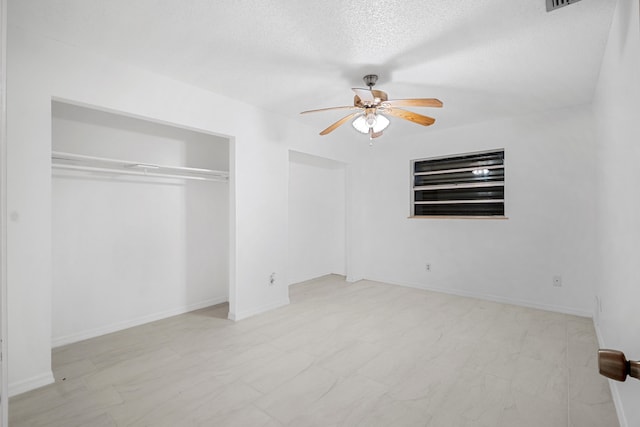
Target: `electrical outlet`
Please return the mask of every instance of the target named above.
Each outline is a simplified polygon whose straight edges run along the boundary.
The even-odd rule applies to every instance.
[[[556,287],[561,287],[562,285],[562,277],[560,276],[553,276],[553,286]]]
[[[425,265],[425,269],[427,272],[431,272],[431,265],[430,263],[426,263]]]
[[[270,276],[269,281],[269,285],[271,286],[275,285],[276,278],[276,274],[274,271]]]

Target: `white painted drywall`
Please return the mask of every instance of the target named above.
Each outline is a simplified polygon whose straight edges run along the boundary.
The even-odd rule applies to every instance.
[[[640,255],[640,200],[638,196],[640,147],[640,47],[640,33],[638,0],[619,0],[615,13],[594,102],[594,110],[596,119],[599,168],[598,173],[598,265],[597,294],[601,302],[602,311],[596,310],[597,327],[601,346],[623,350],[629,359],[640,360],[640,312],[637,307],[640,296],[640,276],[638,272],[638,262]],[[622,427],[640,425],[640,382],[632,380],[623,383],[611,382]]]
[[[171,315],[228,301],[229,220],[228,183],[140,177],[54,169],[52,185],[53,273],[52,341],[54,346],[62,345]],[[228,143],[226,139],[62,103],[53,102],[52,143],[54,151],[58,151],[157,164],[228,170]]]
[[[52,245],[51,110],[51,99],[64,100],[192,129],[230,137],[230,234],[229,238],[230,318],[240,319],[288,303],[288,243],[287,238],[289,149],[293,149],[336,160],[348,161],[353,157],[352,144],[346,144],[339,133],[320,139],[315,129],[237,101],[49,39],[30,32],[15,19],[9,27],[8,66],[8,123],[7,210],[9,214],[7,237],[9,311],[9,373],[10,395],[25,391],[51,382],[52,298]],[[273,287],[268,285],[271,272],[276,272],[278,279]]]
[[[366,170],[365,225],[366,277],[372,279],[590,316],[594,291],[595,215],[595,148],[591,111],[582,107],[439,131],[435,128],[424,131],[407,141],[380,140],[371,148]],[[410,219],[410,160],[488,150],[505,149],[505,203],[507,220],[444,219]],[[563,287],[552,287],[552,277],[562,275]],[[431,272],[426,271],[426,263],[431,263]]]
[[[332,273],[344,275],[346,271],[346,236],[345,232],[346,220],[346,171],[344,163],[292,151],[289,158],[289,216],[288,220],[289,252],[288,277],[289,285]]]

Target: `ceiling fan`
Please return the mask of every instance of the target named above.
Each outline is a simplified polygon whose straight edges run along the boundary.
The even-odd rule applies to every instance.
[[[435,122],[434,118],[415,113],[398,107],[434,107],[439,108],[443,105],[440,100],[433,98],[399,99],[389,100],[386,92],[372,88],[379,78],[375,74],[366,75],[363,79],[368,88],[351,88],[355,93],[354,106],[347,106],[333,107],[304,111],[301,114],[333,110],[357,110],[342,118],[322,131],[319,135],[326,135],[353,118],[352,125],[357,131],[369,135],[370,139],[380,137],[390,122],[386,116],[395,117],[425,126],[431,125]]]

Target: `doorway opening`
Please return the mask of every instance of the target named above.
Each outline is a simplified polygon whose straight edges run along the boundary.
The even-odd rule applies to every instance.
[[[167,317],[229,301],[229,257],[230,191],[229,186],[230,140],[224,137],[57,101],[52,101],[52,253],[53,261],[52,348]]]

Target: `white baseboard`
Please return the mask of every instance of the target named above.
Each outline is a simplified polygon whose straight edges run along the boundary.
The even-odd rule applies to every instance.
[[[15,382],[9,384],[8,388],[9,398],[53,383],[55,380],[53,376],[52,371],[48,371],[48,372],[32,377],[28,379]]]
[[[618,385],[615,381],[608,379],[609,386],[616,411],[620,427],[628,427],[628,423],[623,408],[622,402],[620,397]],[[600,348],[608,348],[603,339],[601,331],[599,325],[594,322],[594,326],[598,342]]]
[[[119,322],[108,325],[58,337],[53,337],[52,344],[53,348],[73,343],[122,330],[155,321],[182,314],[229,301],[227,297],[218,297],[196,303],[182,306],[169,310]]]
[[[361,276],[347,275],[345,280],[349,283],[354,283],[364,279],[365,278]]]
[[[276,302],[247,310],[243,310],[236,313],[230,311],[228,317],[230,320],[237,321],[251,317],[271,310],[285,306],[291,304],[288,295],[286,298]]]
[[[369,278],[364,279],[373,281],[401,286],[442,293],[490,301],[508,304],[549,311],[589,318],[593,318],[593,313],[588,311],[565,306],[545,304],[529,301],[486,294],[446,288],[431,287],[420,283],[400,282],[383,278]]]

